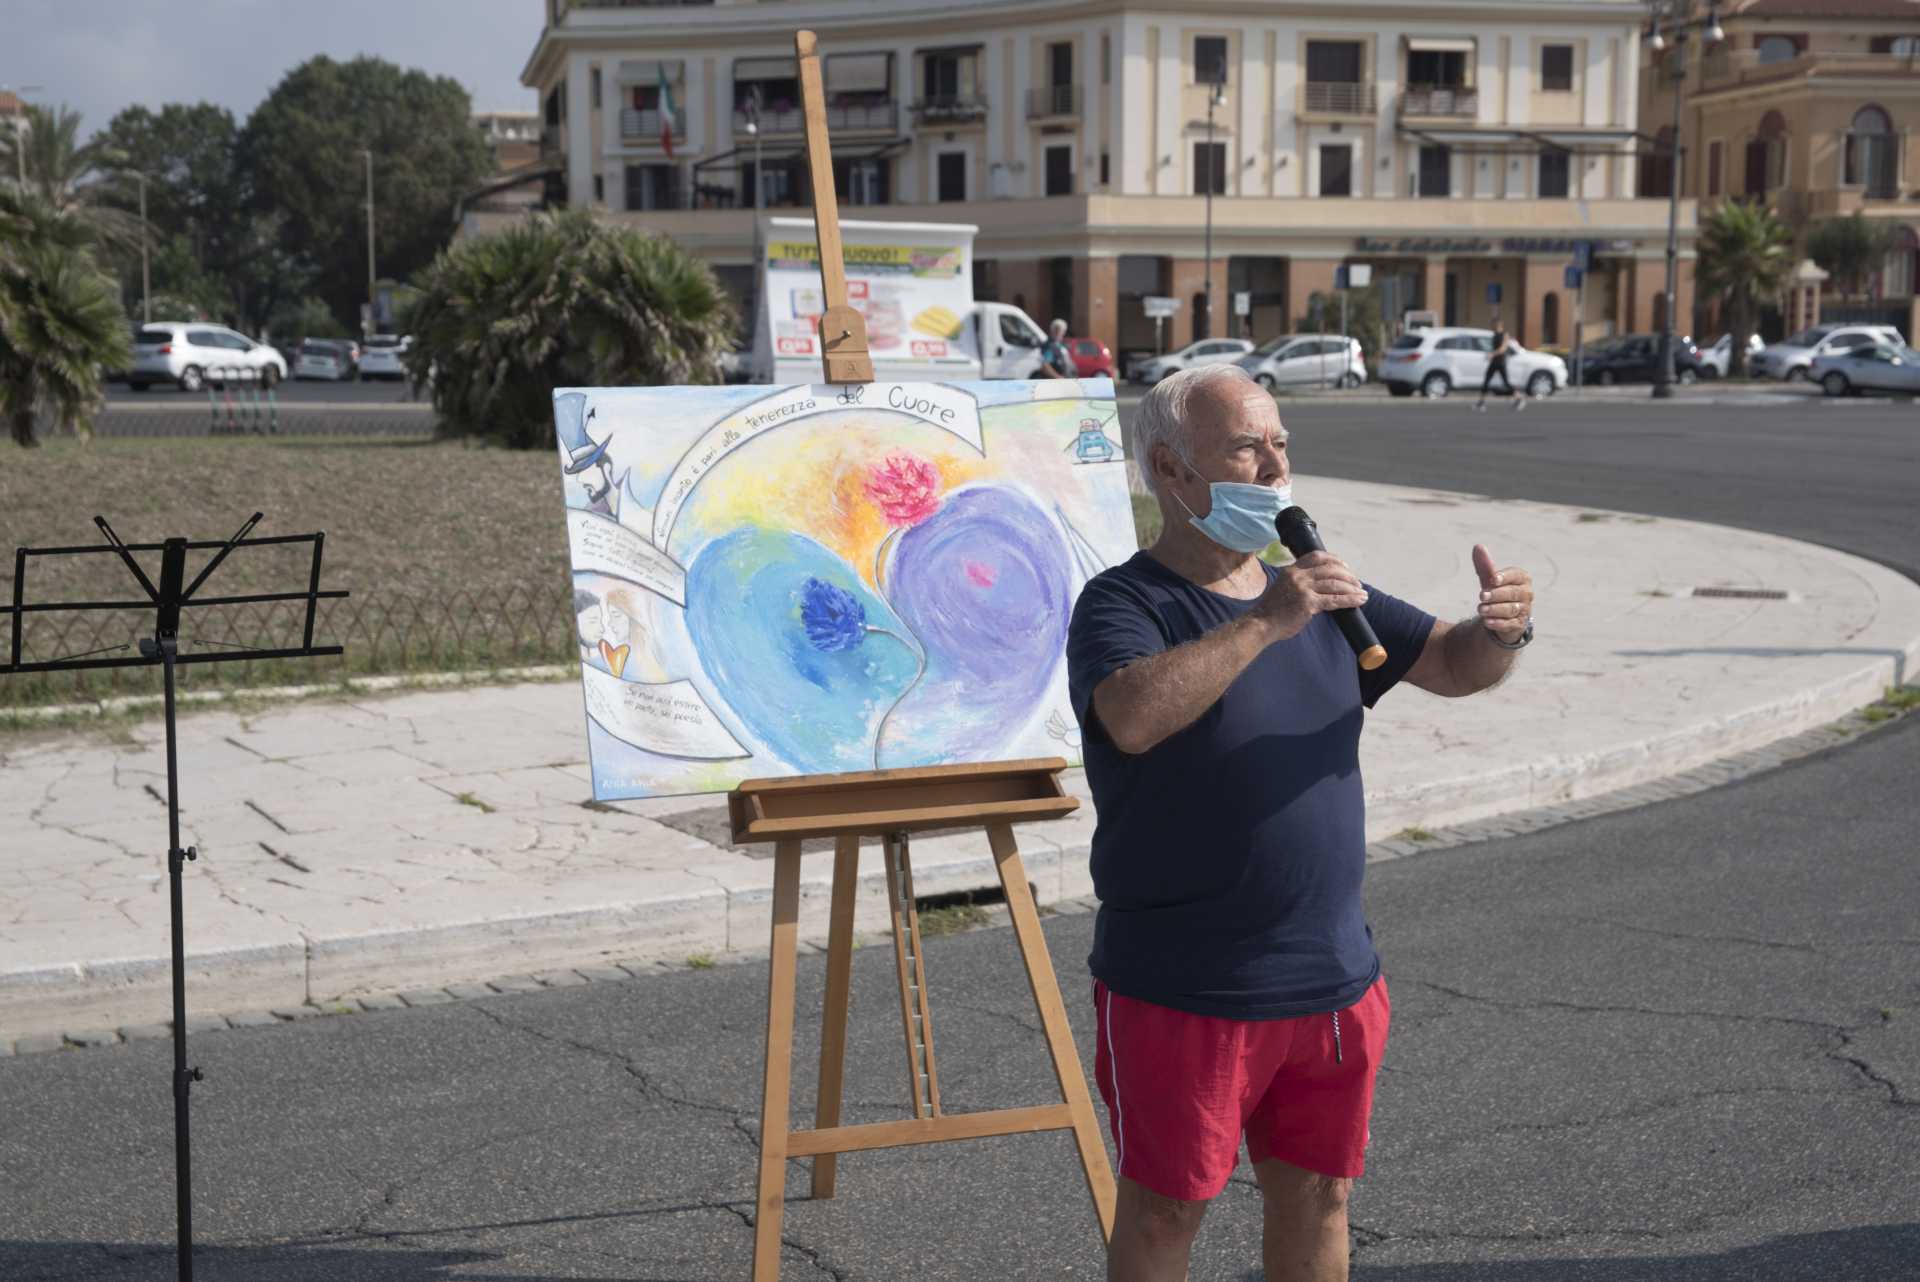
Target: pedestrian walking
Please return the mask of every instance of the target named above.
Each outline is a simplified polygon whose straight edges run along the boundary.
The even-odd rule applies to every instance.
[[[1518,348],[1502,325],[1496,321],[1491,343],[1489,362],[1475,410],[1484,411],[1488,392],[1493,379],[1498,375],[1515,412],[1523,409],[1527,399],[1524,393],[1515,387],[1509,376],[1507,362],[1510,353]]]
[[[1387,1037],[1391,1002],[1360,899],[1367,842],[1358,749],[1364,712],[1402,680],[1447,697],[1497,686],[1531,638],[1532,581],[1525,569],[1497,569],[1484,545],[1473,548],[1478,608],[1455,625],[1367,585],[1336,556],[1316,551],[1281,569],[1259,559],[1292,495],[1289,438],[1274,400],[1235,365],[1179,370],[1146,393],[1136,419],[1138,453],[1165,520],[1157,543],[1088,582],[1073,611],[1068,640],[1069,686],[1097,813],[1091,868],[1100,905],[1089,966],[1095,978],[1096,1068],[1118,1155],[1119,1189],[1108,1279],[1180,1282],[1207,1203],[1226,1186],[1243,1139],[1265,1202],[1263,1261],[1267,1282],[1337,1282],[1348,1277],[1347,1197],[1363,1170],[1375,1079]],[[1360,609],[1389,653],[1386,664],[1365,672],[1329,611]]]
[[[1040,349],[1040,376],[1052,378],[1072,378],[1076,374],[1071,353],[1066,342],[1067,322],[1063,319],[1056,318],[1049,324],[1049,337]]]

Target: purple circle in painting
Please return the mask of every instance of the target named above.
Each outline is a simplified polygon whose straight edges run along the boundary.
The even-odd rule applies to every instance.
[[[893,607],[921,644],[929,662],[925,680],[900,709],[908,717],[937,708],[938,726],[915,726],[908,736],[938,758],[959,759],[997,750],[1037,709],[1062,658],[1071,605],[1072,579],[1067,546],[1045,510],[1019,491],[1003,486],[978,486],[949,493],[937,514],[903,532],[891,556],[884,584]]]

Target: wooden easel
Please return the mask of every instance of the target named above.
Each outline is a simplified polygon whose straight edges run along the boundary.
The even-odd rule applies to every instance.
[[[1044,758],[995,763],[744,781],[728,798],[735,842],[775,841],[769,995],[753,1281],[778,1282],[787,1158],[813,1156],[812,1197],[834,1197],[838,1153],[1050,1130],[1072,1130],[1104,1242],[1112,1235],[1115,1184],[1011,824],[1065,816],[1080,804],[1059,786],[1064,759]],[[1063,1099],[1061,1104],[952,1115],[942,1114],[909,846],[912,832],[976,824],[986,831]],[[882,839],[913,1109],[911,1120],[840,1126],[860,841],[864,835]],[[821,335],[827,382],[848,384],[874,381],[863,316],[849,308],[815,35],[796,32],[824,295]],[[824,1017],[815,1128],[790,1130],[790,1094],[802,840],[815,837],[835,838]]]

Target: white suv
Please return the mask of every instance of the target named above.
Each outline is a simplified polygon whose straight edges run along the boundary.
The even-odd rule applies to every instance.
[[[135,335],[133,361],[127,380],[133,391],[145,391],[156,382],[171,382],[187,393],[202,391],[209,383],[219,386],[228,381],[255,380],[267,388],[287,377],[286,360],[273,348],[222,326],[193,322],[172,322],[143,325]]]
[[[1883,325],[1848,325],[1826,324],[1813,327],[1767,347],[1749,358],[1749,371],[1753,376],[1795,381],[1806,380],[1815,357],[1836,355],[1859,347],[1872,347],[1880,345],[1905,346],[1905,340],[1894,327]]]
[[[1404,334],[1390,345],[1380,362],[1379,377],[1394,396],[1408,396],[1417,391],[1430,398],[1444,397],[1456,388],[1478,393],[1485,378],[1492,354],[1493,331],[1483,329],[1449,327],[1424,329]],[[1514,388],[1536,398],[1548,396],[1568,385],[1566,362],[1556,356],[1520,348],[1509,354],[1505,368]]]

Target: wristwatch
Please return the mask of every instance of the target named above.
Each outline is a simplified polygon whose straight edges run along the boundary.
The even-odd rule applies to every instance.
[[[1518,640],[1510,642],[1503,639],[1489,627],[1486,628],[1491,641],[1502,649],[1517,651],[1524,648],[1531,643],[1534,638],[1534,617],[1529,616],[1522,634]]]

